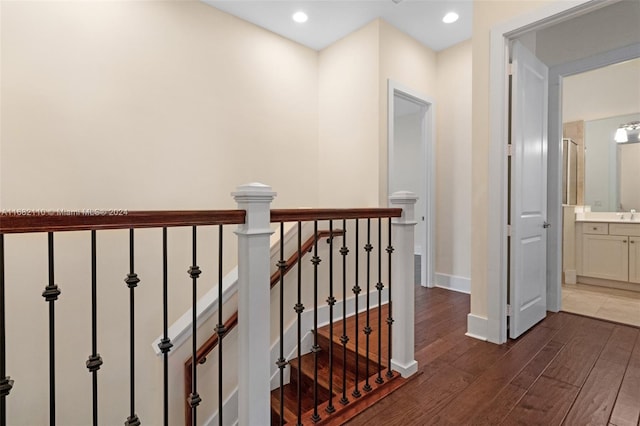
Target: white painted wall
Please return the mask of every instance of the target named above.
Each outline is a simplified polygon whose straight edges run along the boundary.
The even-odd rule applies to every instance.
[[[316,181],[319,205],[329,207],[378,206],[378,139],[378,123],[380,119],[378,111],[379,94],[377,84],[379,76],[378,66],[379,58],[378,33],[379,21],[374,21],[364,27],[321,51],[318,57],[319,83],[319,114],[317,167],[321,174]]]
[[[471,88],[472,78],[472,42],[469,40],[437,53],[437,97],[438,101],[436,159],[436,273],[455,281],[463,281],[466,290],[470,286],[471,268],[471,219],[472,215],[471,200],[471,160],[473,135],[471,130],[472,114]]]
[[[621,115],[634,113],[640,111],[640,59],[635,59],[564,78],[562,84],[562,113],[564,122],[568,122],[580,120],[588,121]]]
[[[304,161],[315,157],[317,144],[317,53],[198,2],[3,2],[2,31],[2,61],[3,65],[2,192],[0,202],[4,208],[39,206],[76,208],[105,206],[135,208],[194,208],[231,207],[234,203],[228,195],[239,182],[266,181],[283,193],[275,202],[285,206],[315,204],[317,196],[315,162]],[[49,160],[63,157],[65,166]],[[270,162],[259,161],[268,156]]]

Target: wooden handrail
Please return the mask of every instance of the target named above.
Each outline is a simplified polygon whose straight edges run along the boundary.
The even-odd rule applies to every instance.
[[[319,230],[317,234],[317,239],[328,238],[332,238],[336,236],[344,235],[344,230],[339,229],[335,229],[332,236],[332,232],[328,230]],[[298,251],[296,250],[286,262],[284,270],[284,276],[288,273],[298,261]],[[304,256],[304,254],[310,252],[314,245],[315,239],[312,235],[301,247],[300,253]],[[275,286],[279,281],[281,276],[281,272],[278,268],[271,276],[270,281],[271,287]]]
[[[184,384],[185,398],[185,425],[191,426],[191,421],[190,406],[188,402],[188,398],[191,392],[191,388],[193,361],[193,357],[189,357],[185,362],[184,368],[185,376]],[[316,240],[324,238],[332,238],[337,236],[344,235],[345,231],[340,229],[336,229],[332,231],[326,230],[319,230],[316,235],[310,236],[301,247],[300,252],[302,257],[306,253],[310,252],[314,245]],[[218,344],[218,335],[215,333],[205,341],[196,352],[196,362],[203,365],[208,355]],[[285,275],[295,266],[300,259],[298,256],[298,249],[292,254],[287,261],[283,272],[278,270],[271,275],[270,282],[271,289],[280,281],[282,272]],[[225,323],[225,328],[227,333],[233,329],[238,323],[238,313],[236,310]]]
[[[246,214],[245,210],[208,210],[164,211],[131,211],[115,209],[111,210],[62,210],[52,211],[30,210],[20,210],[0,211],[0,234],[44,232],[142,228],[154,228],[184,226],[194,226],[240,224],[245,223]]]
[[[65,209],[53,210],[25,209],[0,211],[0,234],[93,230],[167,227],[241,224],[245,222],[246,214],[245,210],[194,210],[176,211],[172,210],[160,211],[129,211],[121,209],[81,209],[73,210]],[[403,210],[395,208],[360,208],[356,209],[271,209],[271,223],[303,221],[397,217],[401,216]]]
[[[398,208],[357,208],[353,209],[271,209],[271,223],[304,221],[325,220],[355,219],[401,217],[402,213],[402,209]]]

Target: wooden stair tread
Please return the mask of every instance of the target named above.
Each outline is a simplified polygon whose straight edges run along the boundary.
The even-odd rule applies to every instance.
[[[311,419],[314,412],[313,407],[302,416],[302,425],[311,425],[342,424],[373,404],[381,400],[412,379],[405,379],[401,377],[399,373],[395,372],[393,378],[386,378],[387,369],[383,370],[384,383],[378,384],[372,381],[372,389],[369,393],[362,390],[362,381],[359,386],[359,390],[361,394],[360,398],[355,398],[351,395],[355,388],[351,387],[347,389],[347,393],[349,401],[348,405],[342,405],[337,398],[332,402],[336,411],[331,414],[325,412],[329,402],[320,403],[317,410],[322,420],[314,423]]]
[[[351,345],[347,344],[347,363],[348,369],[355,370],[355,344]],[[366,366],[366,350],[362,348],[359,349],[358,354],[359,373],[361,378],[363,377]],[[334,348],[333,350],[335,359],[340,363],[344,363],[343,356],[343,344],[334,340],[333,344]],[[377,355],[370,350],[369,357],[369,371],[377,371],[378,367],[377,360]],[[329,338],[323,335],[318,335],[318,341],[321,347],[325,347],[329,345]],[[384,368],[384,357],[382,360],[382,365]]]
[[[377,362],[378,356],[378,307],[370,308],[370,319],[369,324],[372,329],[370,336],[370,341],[369,356],[370,360]],[[383,366],[388,365],[388,352],[390,344],[388,341],[388,327],[386,323],[386,319],[388,315],[388,305],[382,305],[381,313],[382,317],[381,325],[382,335],[381,347],[382,351],[380,358]],[[363,331],[366,324],[366,312],[361,312],[358,316],[359,325],[358,336],[359,341],[358,348],[358,352],[359,356],[366,356],[366,336]],[[355,344],[355,316],[347,317],[347,335],[350,339],[347,343],[347,349],[355,353],[356,349]],[[336,345],[342,346],[340,339],[343,332],[343,319],[333,323],[333,331],[334,353]],[[317,330],[318,337],[327,343],[331,338],[329,325],[325,325]]]
[[[297,403],[298,395],[296,386],[291,384],[287,384],[283,387],[284,391],[284,419],[285,423],[293,424],[297,424]],[[276,387],[271,393],[271,409],[278,417],[280,413],[280,389]],[[301,390],[301,402],[302,400],[301,408],[303,414],[313,408],[313,399],[306,395],[305,394],[309,391],[303,387]]]
[[[369,311],[371,332],[369,350],[367,360],[366,337],[363,331],[366,324],[366,313],[358,314],[359,344],[355,347],[355,316],[347,318],[347,333],[349,340],[345,348],[340,339],[343,332],[343,321],[336,321],[333,325],[333,337],[328,325],[317,330],[317,343],[320,347],[317,357],[318,372],[317,377],[317,411],[322,420],[316,423],[311,420],[314,413],[314,373],[315,361],[313,352],[303,355],[300,359],[294,358],[289,361],[290,375],[290,383],[284,386],[284,407],[283,420],[288,424],[297,424],[297,390],[298,368],[300,373],[302,424],[306,425],[329,424],[342,424],[370,405],[380,400],[406,382],[396,371],[391,378],[386,376],[387,357],[381,356],[381,367],[377,363],[378,353],[377,307]],[[389,346],[386,321],[387,307],[383,304],[381,327],[382,332],[381,349],[382,355],[388,353]],[[333,350],[332,401],[335,412],[330,414],[326,412],[329,401],[329,347]],[[271,393],[272,417],[273,422],[279,422],[280,390],[276,389]],[[346,395],[349,402],[344,406],[340,401],[343,395],[343,369],[346,364]],[[358,355],[358,389],[361,396],[355,399],[352,394],[356,387],[356,350]],[[372,388],[368,393],[362,389],[367,381]],[[380,370],[383,383],[375,383]],[[368,368],[369,378],[365,377]]]
[[[328,351],[322,350],[318,355],[318,385],[329,391],[329,356]],[[300,362],[301,373],[313,382],[314,368],[314,353],[309,353],[301,357]],[[333,371],[333,394],[336,395],[341,393],[343,389],[342,384],[343,364],[336,361],[334,356]],[[346,384],[347,388],[355,384],[355,373],[347,367],[346,372]],[[291,382],[297,380],[296,372],[298,368],[298,359],[295,358],[290,361],[291,371]]]

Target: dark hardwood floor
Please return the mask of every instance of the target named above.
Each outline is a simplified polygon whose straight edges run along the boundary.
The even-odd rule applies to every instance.
[[[444,290],[416,287],[416,358],[419,363],[420,375],[381,401],[367,409],[350,421],[348,425],[517,425],[588,425],[638,426],[640,415],[640,336],[637,328],[565,313],[549,313],[546,319],[518,339],[499,346],[463,336],[466,330],[466,315],[469,311],[469,295]]]

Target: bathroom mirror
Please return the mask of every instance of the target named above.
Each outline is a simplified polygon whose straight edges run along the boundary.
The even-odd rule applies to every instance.
[[[629,211],[633,209],[640,211],[640,179],[637,174],[640,169],[640,143],[633,139],[626,143],[617,143],[614,139],[616,131],[621,124],[633,121],[640,120],[640,113],[622,115],[584,122],[584,144],[585,148],[584,159],[584,204],[591,206],[592,211]]]
[[[640,119],[640,58],[635,58],[562,78],[562,106],[563,138],[568,138],[575,142],[576,154],[568,152],[564,159],[569,162],[562,167],[569,173],[575,173],[575,179],[567,178],[568,185],[575,181],[576,191],[575,204],[571,196],[563,197],[563,204],[590,206],[592,211],[628,211],[632,208],[638,209],[636,200],[640,193],[640,178],[635,170],[640,170],[640,159],[636,156],[638,144],[634,144],[635,138],[629,137],[629,144],[621,145],[615,142],[616,131],[620,126]],[[573,144],[568,144],[569,150]]]

